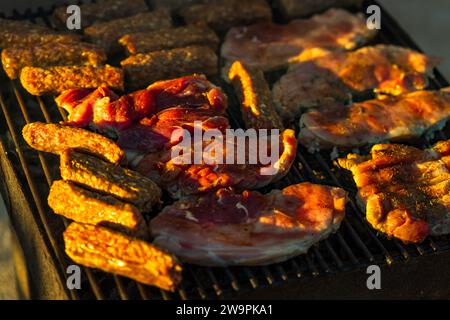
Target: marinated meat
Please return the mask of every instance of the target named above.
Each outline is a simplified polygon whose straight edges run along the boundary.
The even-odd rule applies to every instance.
[[[224,31],[234,26],[237,26],[260,22],[267,22],[271,21],[272,16],[270,7],[265,0],[247,0],[244,2],[237,0],[224,0],[220,1],[213,1],[210,3],[200,4],[196,4],[184,7],[179,13],[187,24],[201,24],[205,23],[212,28],[219,31]]]
[[[119,43],[126,48],[127,53],[130,54],[144,53],[163,50],[186,47],[192,45],[203,45],[211,47],[211,49],[216,50],[219,46],[219,39],[212,29],[204,26],[189,25],[180,27],[164,29],[150,32],[144,32],[128,34],[119,39]]]
[[[66,90],[74,88],[96,88],[100,86],[108,86],[114,89],[124,90],[123,77],[123,70],[107,65],[102,67],[86,66],[56,66],[43,68],[39,67],[24,67],[20,74],[20,80],[23,87],[32,95],[42,95],[46,94],[59,93]]]
[[[130,88],[136,89],[143,88],[156,81],[178,77],[196,73],[201,73],[210,76],[218,73],[218,59],[214,51],[209,46],[187,46],[189,47],[158,51],[142,54],[138,54],[131,56],[126,59],[121,61],[121,65],[125,72],[127,84]]]
[[[311,152],[321,149],[333,148],[334,146],[351,148],[388,140],[397,141],[416,138],[427,132],[433,131],[442,127],[448,119],[450,112],[450,90],[446,88],[439,91],[419,91],[407,94],[402,96],[371,100],[354,104],[348,107],[339,104],[317,110],[310,111],[302,115],[300,122],[299,142],[308,148]]]
[[[240,100],[242,116],[247,128],[264,129],[270,129],[274,128],[283,129],[283,125],[281,119],[277,113],[272,100],[272,95],[268,84],[265,79],[262,70],[247,66],[236,60],[232,65],[229,72],[228,77],[232,82]]]
[[[30,146],[36,150],[58,154],[67,149],[75,149],[78,151],[91,154],[114,164],[118,164],[124,156],[124,152],[112,141],[103,136],[80,128],[76,128],[50,123],[35,122],[26,125],[22,130],[22,134],[25,140]]]
[[[363,0],[300,0],[302,1],[294,0],[275,0],[276,5],[282,13],[284,17],[288,18],[299,17],[303,17],[312,14],[320,12],[328,8],[333,7],[347,7],[358,6],[358,7],[362,5]]]
[[[306,253],[311,246],[337,231],[345,214],[346,192],[339,188],[307,183],[300,183],[281,190],[274,190],[265,195],[255,191],[245,191],[241,193],[235,193],[228,189],[221,189],[216,192],[205,195],[187,197],[163,209],[161,213],[150,222],[151,233],[155,238],[154,243],[177,255],[182,261],[207,266],[252,265],[264,265],[283,261],[300,254]]]
[[[95,24],[85,29],[84,32],[88,39],[99,46],[103,48],[109,53],[115,53],[121,50],[118,41],[119,39],[126,34],[138,32],[158,30],[171,27],[172,23],[170,15],[164,10],[158,10],[156,11],[140,13],[133,16],[128,17]]]
[[[137,164],[133,164],[137,171],[149,177],[162,188],[168,191],[172,198],[178,199],[184,196],[212,191],[227,187],[234,187],[238,190],[257,189],[265,186],[284,177],[288,172],[295,158],[297,143],[294,130],[287,129],[279,135],[275,135],[274,139],[279,139],[278,150],[271,150],[271,135],[267,136],[268,141],[264,151],[266,155],[273,155],[278,156],[267,164],[258,161],[252,161],[251,156],[258,156],[258,150],[254,149],[248,139],[241,143],[237,138],[232,141],[224,141],[221,146],[215,146],[208,148],[210,141],[205,141],[203,145],[196,146],[195,142],[185,150],[181,150],[181,145],[177,145],[170,150],[164,150],[158,153],[151,153],[139,160]],[[230,153],[233,153],[233,164],[226,163]],[[216,157],[210,158],[212,150],[217,152]],[[247,155],[243,161],[239,161],[241,154]],[[219,158],[220,153],[224,159]],[[242,153],[241,147],[245,148]],[[185,158],[189,161],[184,162]]]
[[[430,149],[422,150],[405,145],[387,144],[381,144],[373,146],[370,155],[364,156],[349,154],[346,159],[337,160],[341,166],[351,171],[358,189],[358,198],[360,206],[366,213],[366,218],[372,227],[388,236],[397,238],[406,243],[417,243],[422,241],[429,235],[441,235],[450,234],[450,141],[441,141]]]
[[[321,48],[340,51],[347,50],[352,50],[368,41],[376,34],[376,30],[371,30],[367,28],[365,19],[362,14],[353,14],[341,9],[331,9],[322,14],[316,15],[309,19],[294,20],[285,25],[270,23],[263,23],[232,28],[227,34],[221,49],[222,56],[229,62],[238,60],[247,65],[260,68],[264,71],[272,70],[287,66],[291,59],[298,58],[299,55],[308,56],[310,52]]]
[[[49,43],[31,47],[20,48],[14,47],[3,49],[1,53],[2,64],[5,71],[9,78],[14,79],[18,77],[22,68],[26,66],[43,67],[62,65],[82,65],[101,66],[106,60],[106,54],[100,49],[90,44],[81,42],[77,43],[57,43]]]
[[[278,112],[286,119],[291,119],[300,115],[304,108],[319,107],[337,102],[345,103],[350,100],[352,95],[361,95],[369,90],[373,90],[377,93],[396,95],[423,89],[427,86],[427,74],[435,66],[435,60],[415,51],[409,49],[391,45],[379,45],[371,47],[365,47],[353,52],[346,53],[342,52],[331,52],[324,56],[313,59],[299,59],[300,63],[291,66],[289,70],[274,86],[273,92]]]
[[[144,239],[148,238],[148,230],[144,218],[136,207],[130,204],[120,201],[113,197],[96,193],[77,186],[70,182],[60,180],[52,183],[48,199],[48,204],[55,213],[77,222],[95,225],[101,225],[113,228],[124,233]]]
[[[134,204],[140,211],[149,211],[153,205],[159,203],[161,196],[161,190],[154,182],[138,173],[100,160],[94,157],[76,152],[70,149],[62,152],[60,165],[61,177],[65,180],[71,181],[92,190],[113,196],[121,200]]]
[[[145,284],[155,286],[165,290],[174,291],[181,280],[181,266],[175,257],[169,254],[153,245],[109,229],[104,227],[72,222],[64,233],[65,251],[74,262],[85,266],[94,268],[124,276]]]
[[[83,29],[97,22],[102,22],[125,17],[137,14],[141,12],[148,11],[148,8],[144,0],[105,0],[98,3],[86,3],[79,6],[82,14],[81,25]],[[65,28],[67,20],[70,15],[67,12],[67,6],[63,6],[55,9],[53,13],[53,19],[60,28]]]

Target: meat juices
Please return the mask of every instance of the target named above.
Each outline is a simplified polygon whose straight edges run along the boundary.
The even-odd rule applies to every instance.
[[[207,266],[256,265],[264,265],[284,261],[292,257],[306,252],[315,243],[327,237],[338,229],[345,214],[346,193],[343,189],[308,183],[300,183],[281,190],[274,190],[265,195],[255,191],[245,191],[238,194],[225,188],[203,196],[195,196],[184,198],[165,208],[150,223],[151,234],[155,237],[154,243],[177,255],[182,261]]]
[[[117,274],[130,278],[142,283],[158,287],[164,290],[174,291],[181,280],[181,274],[182,268],[175,257],[153,245],[148,243],[100,226],[95,226],[73,222],[69,226],[64,232],[65,252],[75,263]]]

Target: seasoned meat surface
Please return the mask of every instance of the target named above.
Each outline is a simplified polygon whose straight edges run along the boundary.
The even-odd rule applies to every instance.
[[[300,0],[275,0],[276,5],[285,17],[289,18],[298,17],[303,17],[312,14],[317,13],[331,7],[344,7],[361,6],[363,1],[364,0]]]

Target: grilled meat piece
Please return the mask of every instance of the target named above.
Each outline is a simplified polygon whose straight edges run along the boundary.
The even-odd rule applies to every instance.
[[[103,136],[80,128],[76,128],[50,123],[35,122],[26,125],[22,130],[22,134],[25,140],[30,146],[36,150],[58,154],[67,149],[75,149],[81,152],[89,153],[114,164],[118,164],[124,156],[124,152],[112,141]]]
[[[181,266],[175,257],[151,244],[128,236],[104,227],[72,222],[64,232],[65,252],[75,263],[124,276],[145,284],[155,286],[165,290],[174,291],[181,280]]]
[[[322,14],[316,15],[309,19],[294,20],[285,25],[270,23],[264,23],[232,28],[227,34],[221,49],[222,56],[229,62],[238,60],[247,65],[260,68],[264,71],[272,70],[287,66],[290,60],[301,55],[308,56],[310,51],[322,48],[333,50],[352,50],[368,41],[375,35],[376,31],[367,28],[365,19],[362,14],[353,14],[341,9],[331,9]]]
[[[118,41],[123,35],[131,33],[157,30],[171,27],[172,23],[170,15],[164,9],[150,12],[140,13],[133,16],[95,24],[85,29],[84,32],[90,41],[105,49],[109,53],[115,53],[121,50]]]
[[[304,0],[300,1],[296,0],[275,0],[276,5],[282,13],[284,17],[288,18],[301,17],[320,12],[328,8],[333,7],[352,7],[356,6],[361,7],[363,0]]]
[[[241,194],[224,189],[202,196],[194,196],[183,199],[163,209],[161,213],[150,222],[151,233],[155,238],[154,243],[177,255],[182,261],[207,266],[252,265],[264,265],[283,261],[300,254],[306,253],[311,246],[337,231],[345,214],[346,193],[343,189],[308,183],[302,183],[279,190],[274,190],[265,195],[255,191],[245,191]]]
[[[351,171],[358,189],[358,198],[360,207],[366,211],[366,218],[372,227],[388,236],[397,238],[406,243],[417,243],[422,241],[429,235],[442,235],[450,233],[450,141],[441,141],[430,149],[422,150],[410,146],[391,144],[381,144],[373,146],[370,155],[366,156],[351,154],[346,158],[337,160],[341,166]]]
[[[275,109],[272,99],[272,95],[268,84],[265,79],[262,71],[256,68],[250,67],[241,63],[240,61],[236,61],[232,65],[229,72],[228,77],[232,82],[240,100],[242,115],[247,128],[264,129],[273,129],[271,128],[283,129],[283,125],[281,119]]]
[[[19,75],[22,68],[26,66],[43,67],[62,65],[87,65],[98,66],[103,64],[106,60],[106,54],[100,49],[88,43],[60,43],[56,42],[25,48],[19,48],[13,47],[2,50],[1,56],[3,67],[9,78],[16,79]]]
[[[213,1],[212,3],[196,4],[184,7],[179,13],[187,24],[200,24],[205,23],[212,28],[218,31],[224,31],[234,26],[245,25],[260,22],[269,22],[272,17],[271,10],[268,4],[265,0],[246,0],[244,4],[243,2],[238,0],[224,0],[220,1]]]
[[[189,25],[180,27],[164,29],[156,31],[127,34],[119,39],[119,43],[126,48],[127,53],[130,54],[144,53],[163,50],[186,47],[192,45],[203,45],[211,47],[211,49],[216,50],[219,46],[219,39],[212,29],[204,26]]]
[[[123,70],[107,65],[102,67],[86,66],[56,66],[43,68],[39,67],[24,67],[20,74],[20,80],[23,87],[32,95],[42,95],[46,94],[59,93],[72,88],[96,88],[100,86],[108,86],[115,89],[124,90],[123,79]]]
[[[200,75],[195,75],[175,79],[156,82],[146,89],[134,92],[120,97],[107,88],[101,87],[96,90],[75,89],[66,91],[56,98],[57,104],[69,112],[68,121],[70,125],[82,127],[89,126],[99,131],[117,137],[120,131],[127,129],[138,123],[143,118],[150,117],[159,111],[179,105],[189,108],[211,109],[212,114],[220,115],[224,114],[227,107],[227,98],[222,91]]]
[[[188,7],[195,4],[199,4],[212,3],[217,2],[223,0],[151,0],[151,7],[157,9],[169,9],[173,12],[177,13],[179,9],[184,7]]]
[[[120,201],[113,197],[96,193],[77,186],[70,182],[60,180],[52,183],[48,199],[48,204],[55,213],[77,222],[90,224],[107,226],[131,235],[144,239],[148,238],[148,230],[144,218],[136,207],[130,204]]]
[[[121,65],[125,72],[127,84],[130,88],[136,89],[143,88],[156,81],[166,79],[197,73],[202,73],[209,76],[217,74],[218,70],[218,59],[214,51],[209,46],[187,46],[189,47],[157,51],[144,54],[138,54],[131,56],[126,59],[121,61]]]
[[[274,85],[273,92],[275,101],[280,114],[286,119],[291,119],[300,115],[303,108],[319,107],[337,102],[347,102],[353,94],[360,95],[368,90],[373,90],[377,93],[396,95],[423,89],[428,85],[426,75],[435,66],[435,60],[413,50],[392,45],[378,45],[371,47],[365,47],[353,52],[346,53],[342,52],[331,52],[324,56],[313,59],[299,59],[300,63],[291,66],[288,72]]]
[[[252,162],[250,157],[258,155],[258,152],[248,140],[225,141],[221,146],[212,146],[217,153],[216,158],[220,153],[223,159],[210,158],[211,146],[207,140],[204,145],[195,146],[195,142],[185,150],[173,149],[180,148],[179,144],[170,150],[164,150],[159,153],[149,153],[134,165],[137,171],[150,178],[163,188],[168,191],[172,198],[178,199],[186,195],[198,194],[216,190],[227,187],[234,187],[238,190],[257,189],[265,186],[284,177],[288,172],[295,158],[297,143],[294,130],[287,129],[274,138],[279,139],[278,150],[271,150],[271,136],[267,137],[266,155],[278,156],[267,164],[262,163],[261,159]],[[230,153],[234,153],[232,164],[226,162]],[[245,159],[239,160],[242,154],[246,155]],[[187,157],[192,161],[183,162]],[[194,159],[199,159],[198,164]]]
[[[348,107],[341,105],[335,105],[317,110],[310,111],[302,115],[300,122],[299,142],[308,148],[310,152],[335,147],[356,147],[388,140],[399,141],[419,137],[424,133],[439,129],[443,126],[448,119],[450,112],[450,92],[448,88],[437,91],[419,91],[407,94],[402,96],[371,100],[354,104]]]
[[[159,203],[161,196],[161,191],[157,185],[152,181],[136,172],[102,161],[94,157],[76,152],[70,149],[62,152],[60,165],[61,175],[63,179],[77,183],[92,190],[111,195],[117,198],[135,205],[140,211],[149,211],[153,205]]]
[[[148,11],[148,8],[144,0],[105,0],[98,3],[87,3],[79,5],[82,16],[81,23],[83,29],[97,22],[102,22],[125,17],[137,14],[141,12]],[[70,15],[67,12],[67,6],[63,6],[55,9],[53,13],[53,19],[58,26],[65,29],[67,20]]]

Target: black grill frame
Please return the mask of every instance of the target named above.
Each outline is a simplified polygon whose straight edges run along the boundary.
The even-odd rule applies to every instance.
[[[426,296],[450,294],[450,278],[440,275],[434,281],[433,275],[441,264],[443,273],[450,262],[450,236],[430,237],[419,245],[405,245],[397,240],[389,240],[372,229],[365,221],[364,214],[355,203],[355,187],[347,173],[335,168],[330,161],[327,153],[308,154],[303,148],[299,148],[296,162],[287,177],[265,189],[281,188],[290,184],[305,181],[340,186],[350,191],[351,197],[346,216],[339,231],[311,248],[307,254],[296,257],[285,262],[263,267],[210,268],[190,266],[184,268],[182,284],[175,294],[140,284],[128,279],[88,268],[82,268],[83,281],[81,290],[66,290],[66,268],[71,262],[64,252],[62,232],[69,221],[51,213],[46,200],[51,182],[59,177],[57,157],[30,149],[21,136],[21,129],[27,123],[35,121],[53,122],[65,120],[65,110],[58,109],[51,97],[33,97],[25,91],[17,80],[12,81],[2,77],[0,91],[0,161],[5,188],[0,190],[8,205],[12,223],[27,257],[28,275],[33,288],[33,297],[81,299],[165,299],[281,298],[301,297],[305,298],[332,297],[375,297],[379,296],[408,297],[419,292]],[[382,9],[382,27],[376,42],[397,44],[421,51],[387,12]],[[372,264],[381,265],[383,272],[393,283],[391,290],[383,294],[370,292],[365,286],[365,267]],[[233,125],[242,127],[237,101],[231,88],[218,78],[212,80],[224,88],[230,99],[229,117]],[[12,18],[30,20],[36,23],[51,25],[48,15],[51,11],[40,8],[35,12],[28,10],[21,14],[14,10]],[[415,268],[422,272],[429,271],[425,279],[431,288],[425,288],[418,278],[412,288],[402,290],[402,279],[414,279],[406,276]],[[450,85],[436,69],[429,88],[436,89]],[[450,133],[448,125],[434,140],[420,140],[416,144],[423,147],[429,146],[435,141],[450,138]],[[363,147],[359,152],[366,153],[368,149]],[[367,1],[366,6],[376,2]],[[276,73],[268,78],[277,78]],[[37,248],[39,252],[32,252]]]

